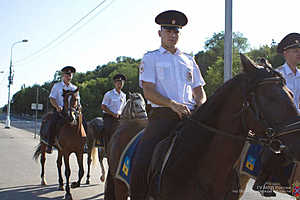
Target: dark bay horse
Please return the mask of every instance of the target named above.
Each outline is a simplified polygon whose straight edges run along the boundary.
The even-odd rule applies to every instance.
[[[120,180],[115,178],[116,173],[121,155],[128,142],[135,136],[136,136],[138,132],[145,128],[148,122],[145,102],[141,94],[136,93],[130,96],[131,101],[129,101],[130,104],[127,103],[127,109],[124,109],[122,113],[121,120],[120,124],[112,136],[109,143],[108,150],[108,162],[109,168],[107,176],[105,191],[105,199],[114,199],[114,195],[125,195],[127,200],[127,186]],[[135,112],[132,111],[135,110]]]
[[[103,182],[105,178],[105,169],[103,164],[103,160],[105,153],[103,143],[103,138],[105,133],[103,127],[103,119],[99,117],[93,119],[87,123],[87,147],[88,159],[87,163],[88,165],[88,169],[86,183],[89,184],[90,172],[90,166],[92,162],[96,160],[96,148],[97,140],[100,144],[99,146],[98,157],[101,168],[101,175],[100,180]],[[120,117],[121,124],[130,122],[131,120],[138,119],[146,119],[147,115],[145,106],[145,102],[141,94],[137,93],[129,93],[128,99]]]
[[[220,88],[216,92],[192,117],[186,120],[175,134],[175,138],[170,151],[169,157],[164,160],[163,170],[160,171],[159,178],[155,177],[149,183],[154,185],[150,189],[149,198],[158,199],[207,199],[212,200],[235,199],[239,199],[239,194],[228,194],[229,188],[232,188],[232,182],[237,176],[233,170],[234,164],[239,158],[244,143],[247,139],[249,132],[255,133],[251,141],[260,143],[270,148],[277,145],[280,151],[280,148],[288,149],[296,160],[300,160],[300,151],[297,142],[300,138],[298,129],[299,125],[293,127],[289,133],[285,129],[289,121],[299,121],[299,117],[290,92],[286,87],[285,81],[280,74],[268,66],[262,67],[258,66],[246,56],[241,55],[241,59],[244,72],[238,75],[226,83]],[[162,154],[154,154],[154,157],[161,157]],[[158,148],[164,149],[164,142]]]
[[[86,141],[85,132],[82,123],[82,114],[80,108],[78,104],[78,89],[74,91],[63,91],[64,105],[62,113],[64,116],[65,120],[64,124],[60,130],[58,136],[56,144],[58,151],[57,164],[59,180],[59,190],[64,190],[63,185],[63,180],[61,172],[62,158],[64,159],[66,180],[66,192],[65,199],[71,200],[72,196],[70,192],[69,180],[71,172],[69,162],[69,158],[70,154],[74,152],[76,155],[79,168],[78,178],[77,182],[72,183],[72,187],[79,187],[82,178],[84,174],[83,161],[84,145]],[[45,154],[46,144],[41,140],[34,154],[35,161],[41,154],[41,166],[42,170],[41,177],[42,179],[41,184],[44,185],[46,184],[44,173],[44,166],[46,158]],[[43,128],[43,126],[47,126],[47,121],[43,120],[41,131]],[[48,113],[43,119],[48,119],[52,113]]]
[[[149,189],[146,199],[175,200],[187,199],[192,200],[233,200],[239,198],[239,194],[227,192],[233,189],[233,180],[237,179],[233,169],[235,163],[239,158],[245,141],[249,140],[249,131],[256,134],[250,139],[256,142],[264,142],[269,147],[276,143],[280,143],[280,147],[288,148],[296,160],[300,160],[300,154],[298,142],[300,135],[295,132],[298,127],[294,127],[288,135],[284,129],[287,121],[298,120],[298,114],[291,95],[282,76],[270,68],[257,66],[252,60],[241,54],[243,72],[227,82],[221,87],[191,116],[181,122],[170,137],[158,144],[153,155],[148,177],[140,177],[148,179]],[[105,199],[127,200],[128,191],[117,184],[107,184]],[[129,130],[121,135],[132,134]],[[113,169],[109,162],[109,171]],[[276,134],[269,135],[270,131]]]

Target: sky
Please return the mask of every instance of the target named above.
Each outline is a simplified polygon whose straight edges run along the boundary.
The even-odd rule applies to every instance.
[[[11,87],[11,96],[20,90],[22,85],[31,86],[53,80],[55,71],[60,70],[63,66],[72,65],[80,72],[93,71],[97,66],[113,61],[119,56],[125,56],[140,59],[146,52],[159,48],[160,42],[158,35],[159,25],[155,24],[154,19],[157,14],[166,10],[178,10],[184,12],[188,18],[188,24],[181,30],[178,48],[186,52],[195,54],[204,49],[204,42],[214,34],[225,30],[225,0],[127,0],[4,0],[0,0],[0,107],[8,103],[8,81],[10,58],[12,59],[14,74],[14,81]],[[232,27],[234,32],[241,32],[248,40],[251,48],[257,48],[263,45],[270,45],[273,38],[277,43],[287,34],[293,32],[300,32],[299,17],[300,0],[294,0],[232,0],[233,4]],[[14,43],[25,39],[29,41],[25,43],[18,43],[13,46],[11,55],[11,48]],[[94,7],[98,7],[91,14],[84,18]]]

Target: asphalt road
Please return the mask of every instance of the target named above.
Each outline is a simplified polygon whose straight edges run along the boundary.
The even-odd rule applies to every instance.
[[[56,159],[57,153],[55,150],[51,155],[47,155],[46,166],[46,178],[48,185],[43,187],[40,186],[40,163],[33,160],[32,158],[35,148],[39,142],[39,136],[34,140],[34,124],[33,126],[28,122],[20,120],[12,121],[10,129],[5,129],[3,121],[0,124],[0,200],[14,200],[18,199],[27,200],[63,199],[65,192],[61,191],[57,191],[58,183],[57,178]],[[84,184],[79,188],[70,189],[74,199],[89,200],[103,200],[104,183],[100,183],[100,168],[97,164],[91,171],[90,185]],[[77,180],[78,169],[75,155],[73,154],[70,159],[71,169],[71,182]],[[85,183],[86,177],[86,171],[82,183]],[[83,161],[86,163],[86,154]],[[14,125],[20,127],[15,129]],[[23,125],[23,129],[19,128]],[[87,169],[86,164],[85,165],[85,169]],[[106,160],[105,163],[107,167]],[[64,172],[64,167],[62,169]]]
[[[27,200],[63,199],[65,193],[62,191],[57,191],[58,183],[57,179],[56,158],[57,152],[55,151],[50,155],[47,156],[46,167],[46,178],[48,185],[43,187],[40,186],[40,164],[32,159],[35,147],[39,142],[39,136],[34,140],[35,125],[33,121],[13,118],[11,120],[11,129],[4,129],[5,116],[0,115],[0,200],[14,200],[18,199]],[[100,168],[98,164],[96,167],[91,170],[91,185],[83,184],[80,188],[70,189],[74,199],[89,200],[100,200],[104,199],[103,193],[104,191],[104,183],[100,183]],[[252,191],[253,180],[251,179],[241,200],[289,200],[296,199],[287,195],[278,193],[276,198],[264,198],[257,192]],[[70,160],[71,166],[71,182],[77,180],[78,169],[75,155],[72,155]],[[82,183],[85,183],[86,177],[86,170]],[[84,163],[86,163],[86,154],[84,158]],[[40,123],[38,123],[38,131],[39,129]],[[107,166],[106,159],[104,164]],[[85,165],[85,169],[87,169],[86,164]]]

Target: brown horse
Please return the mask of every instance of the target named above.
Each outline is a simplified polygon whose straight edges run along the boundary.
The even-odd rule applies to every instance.
[[[300,134],[295,134],[298,127],[293,127],[289,133],[284,130],[287,121],[298,119],[298,114],[291,95],[281,75],[268,67],[259,67],[247,57],[241,54],[241,60],[243,68],[243,72],[227,82],[221,87],[190,117],[182,121],[170,137],[158,144],[152,158],[152,163],[149,170],[149,177],[140,177],[148,179],[149,189],[147,199],[179,200],[184,199],[222,200],[226,199],[231,200],[239,198],[239,194],[227,192],[233,189],[233,180],[237,179],[237,175],[233,170],[235,162],[239,159],[244,143],[248,140],[262,143],[269,147],[277,143],[283,144],[279,146],[288,148],[296,160],[300,160],[300,152],[297,142],[300,138]],[[119,186],[107,184],[108,199],[126,199],[129,190],[116,191]],[[248,133],[253,131],[256,135],[250,137]],[[132,133],[128,129],[123,135]]]
[[[105,169],[103,164],[103,160],[105,153],[103,143],[104,138],[103,138],[105,133],[103,127],[103,119],[98,116],[87,123],[87,147],[88,159],[87,163],[88,165],[88,169],[86,183],[89,184],[90,172],[90,166],[92,162],[96,160],[96,145],[98,141],[99,145],[100,143],[98,153],[98,159],[100,163],[102,173],[99,179],[103,182],[105,178]],[[147,119],[147,114],[145,111],[145,102],[141,94],[137,93],[129,93],[127,102],[121,114],[120,118],[122,124],[130,121],[136,119]]]
[[[65,199],[71,200],[72,196],[70,192],[69,180],[71,171],[69,163],[69,158],[70,154],[74,152],[76,155],[79,168],[78,181],[73,183],[72,182],[72,187],[79,187],[82,178],[84,174],[83,161],[84,145],[86,141],[85,136],[85,132],[82,123],[82,114],[80,108],[78,104],[78,100],[77,96],[78,89],[74,91],[63,91],[64,103],[64,107],[62,113],[65,117],[65,121],[62,127],[59,132],[56,144],[58,151],[57,164],[59,180],[59,190],[64,190],[63,185],[63,180],[61,172],[62,158],[64,158],[66,181],[66,192]],[[45,153],[46,147],[47,145],[42,139],[34,154],[35,161],[41,154],[41,159],[40,159],[42,171],[41,174],[41,184],[44,185],[46,184],[44,173],[44,166],[46,158]],[[42,132],[44,126],[47,126],[47,120],[52,113],[48,113],[44,118],[41,129]]]

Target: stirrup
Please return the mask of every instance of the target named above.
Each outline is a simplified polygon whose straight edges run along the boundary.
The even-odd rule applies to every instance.
[[[52,152],[52,146],[48,145],[47,145],[46,149],[46,153],[47,153],[51,154]]]

